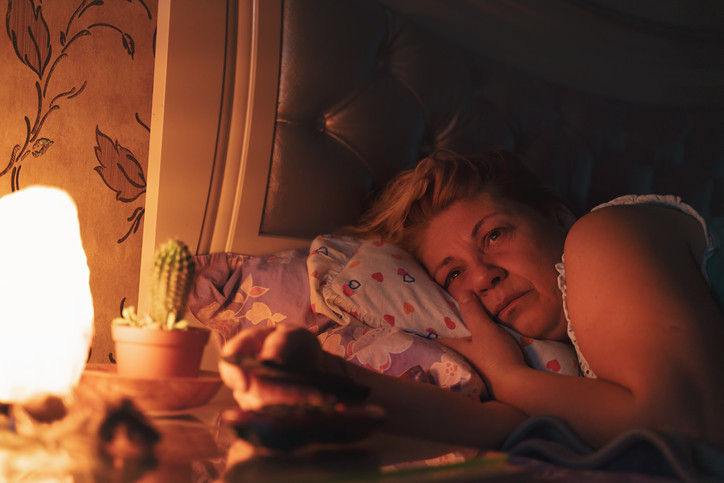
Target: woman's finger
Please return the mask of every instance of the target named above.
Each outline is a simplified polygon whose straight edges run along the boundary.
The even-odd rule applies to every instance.
[[[221,350],[221,357],[227,357],[239,354],[245,356],[251,356],[256,357],[261,351],[265,340],[274,330],[274,328],[269,328],[253,327],[255,328],[244,329],[226,342]]]
[[[259,353],[259,359],[273,361],[292,370],[302,371],[304,370],[313,371],[318,369],[318,362],[321,352],[321,348],[315,335],[302,326],[287,325],[279,327],[266,338]]]
[[[469,293],[461,297],[458,301],[458,303],[463,320],[474,337],[488,335],[493,330],[497,330],[497,326],[488,314],[479,299],[475,294]]]
[[[237,358],[240,362],[243,357],[252,357],[256,358],[261,351],[265,341],[273,329],[269,328],[251,328],[242,331],[227,341],[221,349],[220,353],[221,357],[218,364],[220,376],[225,385],[235,390],[245,391],[249,389],[250,381],[249,377],[242,368],[241,365],[230,361]]]

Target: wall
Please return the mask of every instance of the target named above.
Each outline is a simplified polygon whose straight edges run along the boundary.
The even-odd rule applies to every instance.
[[[53,185],[66,189],[77,202],[83,241],[91,273],[91,289],[94,300],[96,332],[90,362],[108,362],[112,357],[109,322],[120,313],[121,305],[135,305],[137,301],[143,225],[145,214],[147,167],[149,149],[157,7],[157,0],[133,0],[118,2],[8,0],[6,4],[7,27],[0,37],[0,83],[0,195],[35,184]],[[54,288],[45,286],[41,272],[38,277],[38,305],[28,310],[42,310],[52,317],[53,307],[43,305],[43,292]]]

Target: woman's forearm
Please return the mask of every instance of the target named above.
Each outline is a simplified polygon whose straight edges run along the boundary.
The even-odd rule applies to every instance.
[[[523,413],[512,407],[495,401],[479,402],[433,385],[400,379],[371,371],[342,360],[348,376],[354,381],[371,388],[371,394],[367,402],[382,407],[386,413],[384,429],[391,433],[442,442],[485,449],[497,449],[505,439],[526,417]]]
[[[560,417],[565,420],[585,439],[595,445],[601,445],[627,429],[648,425],[642,415],[647,410],[641,407],[641,401],[636,400],[631,390],[618,384],[603,380],[561,375],[525,367],[510,372],[495,385],[493,391],[496,399],[513,405],[531,416],[547,415]]]

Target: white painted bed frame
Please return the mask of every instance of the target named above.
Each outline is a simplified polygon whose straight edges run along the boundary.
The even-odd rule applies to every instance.
[[[232,252],[256,255],[306,245],[309,240],[265,236],[259,234],[272,148],[280,48],[281,16],[281,0],[159,0],[150,147],[147,172],[147,189],[138,303],[140,312],[148,311],[148,277],[155,248],[169,238],[183,239],[195,253]],[[214,341],[207,349],[202,367],[215,370],[220,341]]]
[[[281,0],[212,0],[201,2],[194,0],[160,0],[158,10],[158,28],[150,148],[147,172],[147,191],[141,273],[148,273],[154,248],[171,236],[181,238],[198,254],[224,251],[256,255],[309,244],[309,240],[266,236],[259,234],[273,139],[281,29]],[[146,277],[141,276],[139,292],[139,307],[145,306],[148,291]]]

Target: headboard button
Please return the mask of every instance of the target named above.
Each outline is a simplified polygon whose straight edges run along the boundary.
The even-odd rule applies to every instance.
[[[315,123],[315,127],[318,132],[322,132],[322,133],[326,131],[326,118],[323,116],[321,116],[316,119]]]

